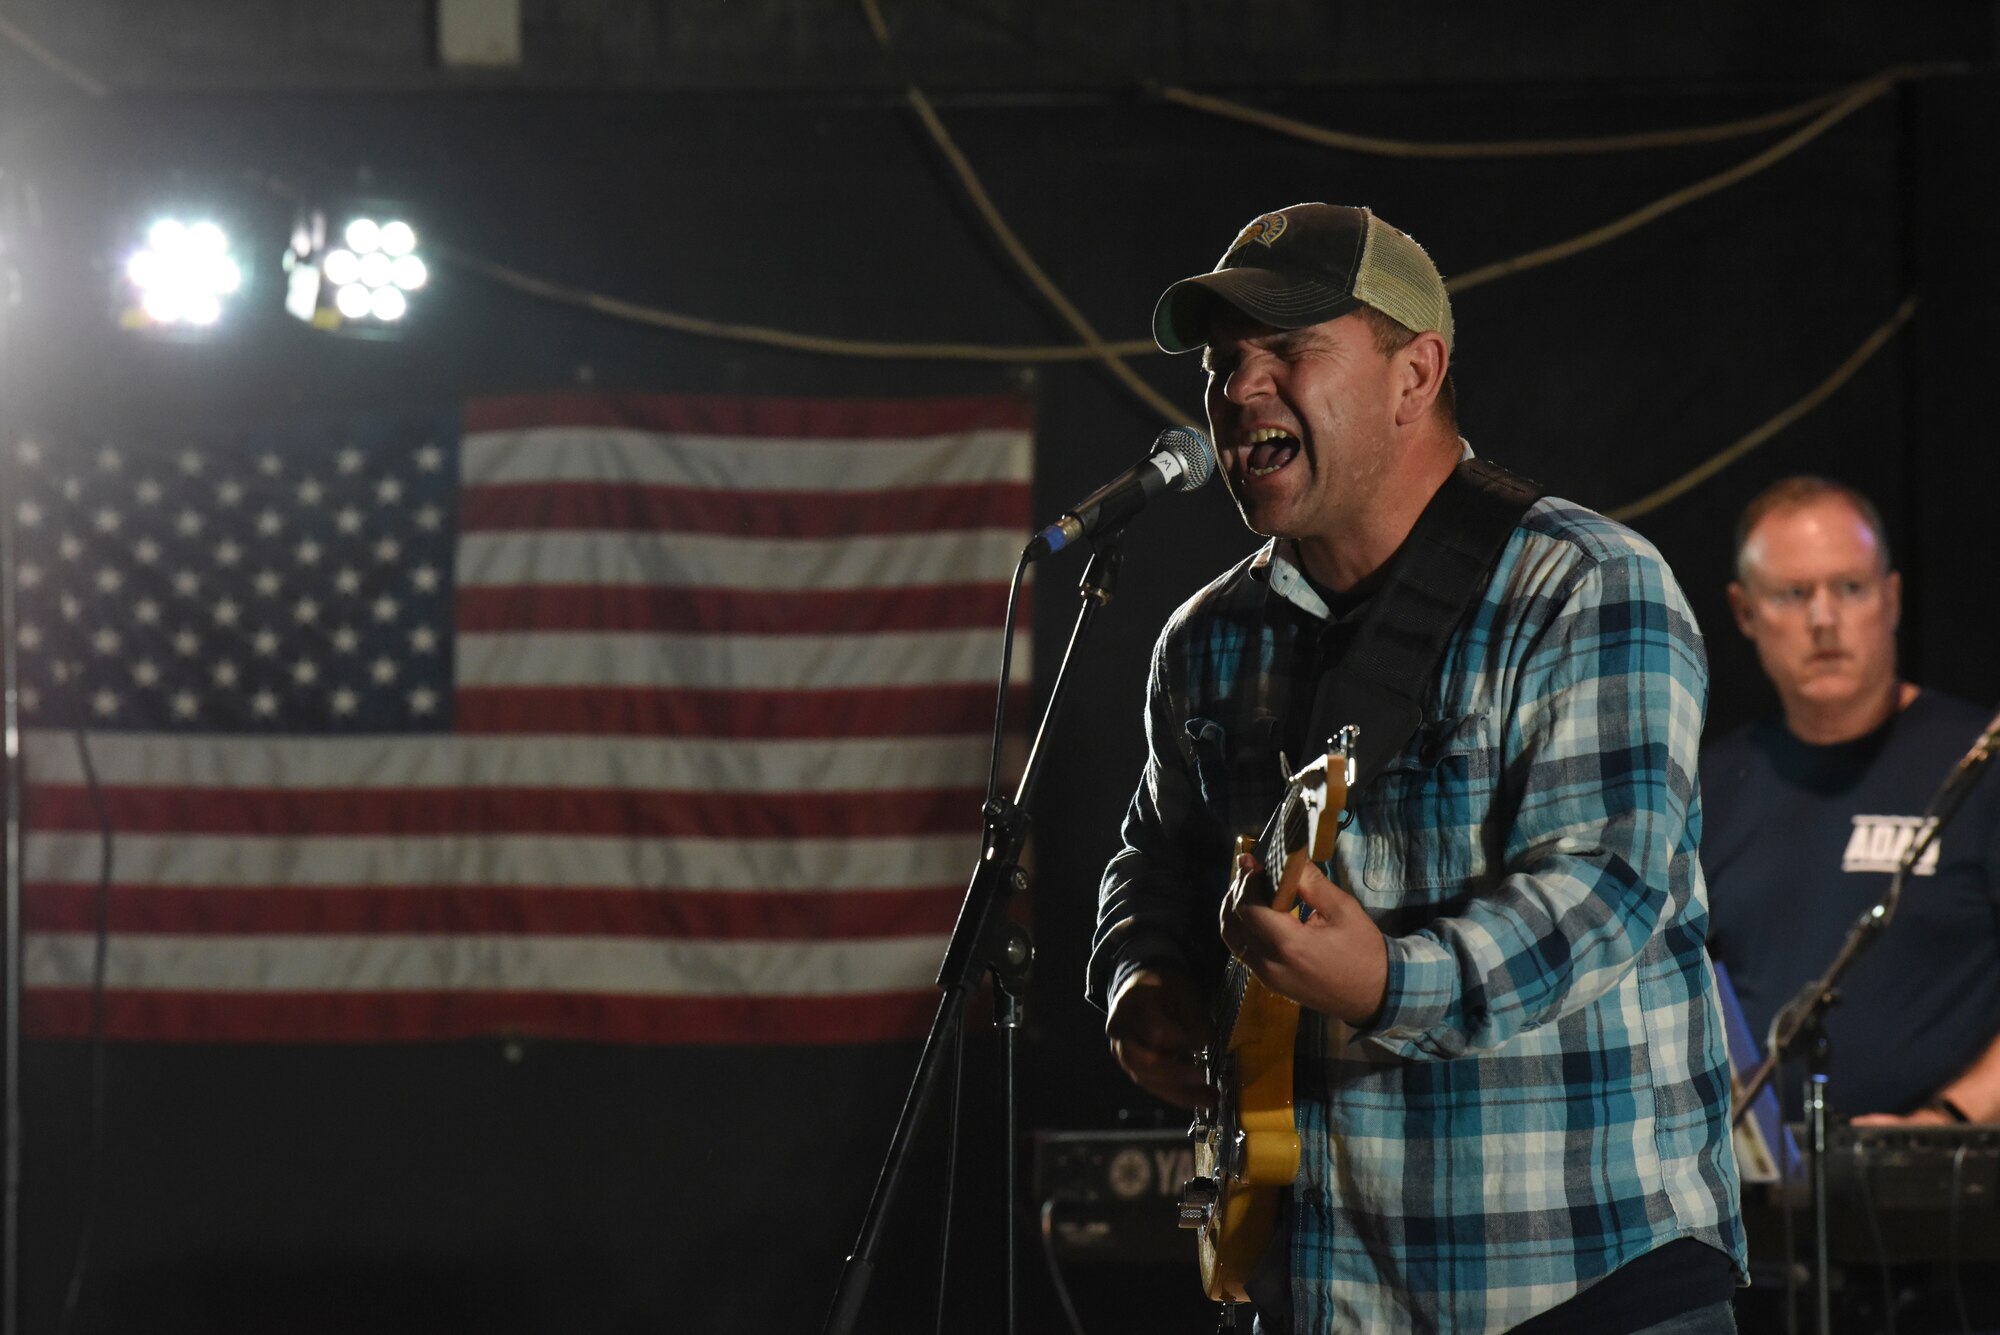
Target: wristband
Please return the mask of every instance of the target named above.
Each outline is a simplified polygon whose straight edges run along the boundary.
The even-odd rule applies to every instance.
[[[1940,1112],[1956,1123],[1968,1124],[1972,1121],[1962,1108],[1947,1096],[1939,1095],[1931,1100],[1926,1106],[1928,1109]]]

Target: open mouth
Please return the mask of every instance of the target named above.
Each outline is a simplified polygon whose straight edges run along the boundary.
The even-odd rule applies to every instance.
[[[1243,459],[1244,472],[1251,477],[1263,477],[1275,473],[1292,460],[1299,452],[1300,442],[1284,429],[1267,427],[1253,430],[1244,438],[1247,451]]]

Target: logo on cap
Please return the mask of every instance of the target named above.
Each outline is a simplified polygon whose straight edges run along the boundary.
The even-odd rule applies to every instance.
[[[1280,213],[1268,213],[1255,219],[1242,230],[1226,252],[1225,259],[1234,254],[1248,244],[1255,242],[1271,247],[1287,228],[1288,219]]]

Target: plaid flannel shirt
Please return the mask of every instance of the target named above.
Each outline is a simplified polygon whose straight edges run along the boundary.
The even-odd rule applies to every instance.
[[[1560,1303],[1619,1266],[1677,1237],[1694,1237],[1745,1263],[1729,1122],[1729,1072],[1712,969],[1705,951],[1707,896],[1697,856],[1700,820],[1696,756],[1707,690],[1704,648],[1690,609],[1656,550],[1629,530],[1568,502],[1543,498],[1522,518],[1477,606],[1449,642],[1417,733],[1374,780],[1352,795],[1329,875],[1358,898],[1388,938],[1387,1000],[1365,1031],[1304,1012],[1295,1074],[1302,1159],[1282,1237],[1267,1260],[1298,1331],[1501,1331]],[[1146,713],[1149,758],[1103,884],[1089,983],[1099,1005],[1132,968],[1161,964],[1213,978],[1222,963],[1215,921],[1234,835],[1259,831],[1283,791],[1276,751],[1308,706],[1329,610],[1274,542],[1208,586],[1175,613],[1156,646]]]

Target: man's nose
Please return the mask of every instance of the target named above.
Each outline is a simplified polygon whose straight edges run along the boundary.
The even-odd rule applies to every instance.
[[[1832,590],[1824,585],[1814,590],[1808,601],[1808,615],[1809,623],[1814,629],[1832,628],[1837,622],[1837,606]]]
[[[1270,386],[1268,371],[1255,359],[1246,358],[1231,369],[1223,385],[1224,396],[1231,402],[1240,405],[1247,404],[1260,394],[1268,393]]]

